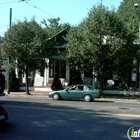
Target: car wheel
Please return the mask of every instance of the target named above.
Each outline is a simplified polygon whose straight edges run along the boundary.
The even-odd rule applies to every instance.
[[[59,94],[55,93],[53,96],[53,100],[59,100],[60,98]]]
[[[89,95],[85,95],[84,97],[84,101],[88,102],[91,101],[91,96]]]

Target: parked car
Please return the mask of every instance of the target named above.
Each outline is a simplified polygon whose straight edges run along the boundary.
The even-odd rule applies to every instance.
[[[4,121],[8,120],[8,113],[2,104],[1,106],[0,104],[0,123],[2,122],[6,122]]]
[[[67,99],[85,99],[83,100],[88,102],[94,99],[95,98],[100,98],[101,96],[101,91],[99,90],[94,89],[92,86],[88,85],[83,85],[80,84],[76,85],[72,85],[63,90],[52,91],[49,93],[49,97],[52,98],[54,99],[52,100]]]

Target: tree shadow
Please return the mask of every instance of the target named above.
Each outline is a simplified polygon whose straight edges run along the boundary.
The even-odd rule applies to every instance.
[[[104,102],[108,103],[108,102],[112,103],[116,101],[105,100],[101,100],[95,99],[88,102],[85,103],[87,103],[100,102]],[[79,100],[75,99],[62,99],[57,101],[62,101],[66,102],[64,101],[70,102],[74,101],[81,102],[86,102],[84,100],[80,100],[79,98]]]
[[[49,103],[30,102],[16,101],[0,101],[6,108],[9,114],[9,120],[5,124],[0,130],[1,139],[8,139],[13,140],[17,139],[36,140],[74,140],[86,140],[84,139],[91,140],[110,140],[114,139],[119,140],[127,138],[127,130],[131,127],[139,127],[140,121],[139,119],[130,117],[126,117],[111,115],[111,111],[109,112],[105,110],[101,110],[81,109],[77,107],[69,107],[67,106],[54,104],[53,101]],[[78,101],[79,105],[84,105],[82,101]],[[89,105],[93,102],[84,104]],[[73,105],[73,101],[68,101],[72,103]],[[103,102],[104,106],[106,103]]]

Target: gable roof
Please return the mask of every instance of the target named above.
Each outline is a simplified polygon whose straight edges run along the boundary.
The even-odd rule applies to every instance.
[[[59,37],[63,35],[66,35],[68,32],[69,27],[68,27],[64,29],[59,32],[53,36],[47,39],[47,40],[51,40],[57,37]]]
[[[68,27],[64,29],[59,32],[53,36],[49,38],[46,39],[46,41],[51,41],[55,40],[55,44],[54,42],[53,46],[49,47],[51,48],[55,48],[59,49],[60,47],[60,49],[65,48],[65,46],[67,42],[63,37],[66,36],[66,35],[68,32],[69,27]]]

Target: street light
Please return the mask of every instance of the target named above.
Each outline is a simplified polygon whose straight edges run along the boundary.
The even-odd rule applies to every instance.
[[[138,68],[139,71],[138,72],[139,77],[138,75],[139,78],[138,81],[139,93],[140,91],[140,55],[139,53],[139,58],[138,63],[139,61],[138,65],[139,63]],[[138,13],[138,19],[139,17],[138,21],[139,19],[139,38],[138,41],[139,39],[138,43],[139,50],[140,52],[140,15]],[[139,6],[138,2],[137,4],[136,2],[134,5],[135,8],[138,8]],[[140,97],[140,92],[139,95]],[[139,100],[140,100],[140,99],[139,98]]]

